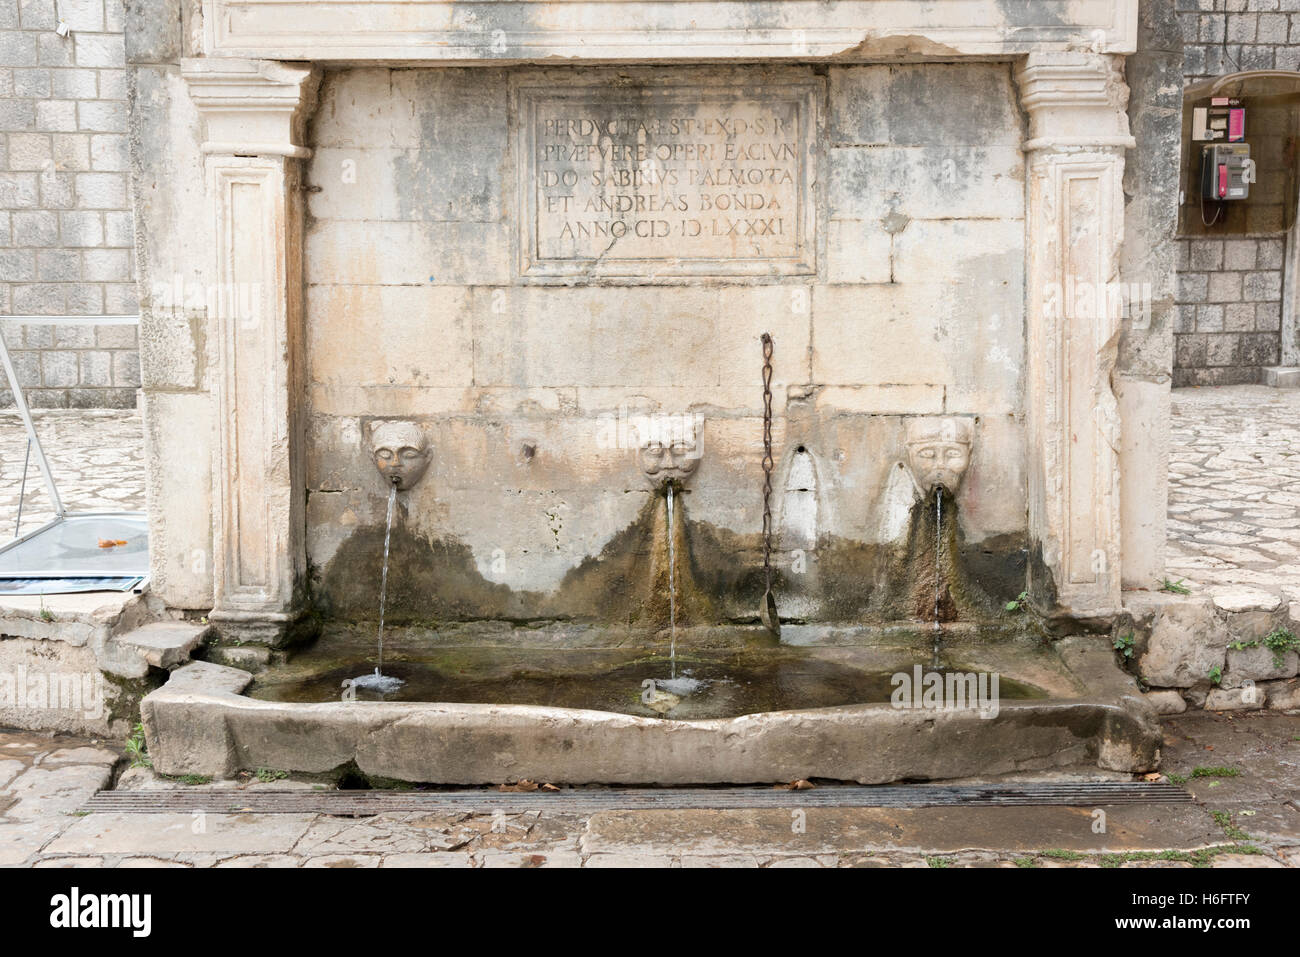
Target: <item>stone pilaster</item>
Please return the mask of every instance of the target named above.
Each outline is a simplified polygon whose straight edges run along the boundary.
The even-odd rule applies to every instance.
[[[1133,146],[1126,114],[1128,92],[1116,57],[1089,53],[1030,54],[1016,74],[1029,124],[1027,143],[1027,314],[1028,332],[1029,528],[1033,550],[1029,582],[1034,602],[1046,613],[1086,618],[1112,614],[1120,608],[1119,412],[1111,381],[1120,333],[1119,265],[1124,209],[1121,187],[1125,149]]]
[[[302,306],[302,279],[300,161],[311,153],[303,144],[303,127],[314,105],[318,77],[311,68],[263,60],[183,60],[182,74],[202,119],[207,220],[192,227],[206,231],[209,335],[215,339],[218,444],[214,466],[214,607],[210,618],[227,636],[273,644],[286,640],[300,618],[305,569],[302,431],[299,408]]]

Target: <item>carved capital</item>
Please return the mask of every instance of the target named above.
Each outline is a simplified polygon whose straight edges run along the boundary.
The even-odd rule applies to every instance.
[[[1025,145],[1025,151],[1058,148],[1133,148],[1135,142],[1129,131],[1127,111],[1128,91],[1122,72],[1122,58],[1103,54],[1074,52],[1030,54],[1016,73],[1022,104],[1030,118],[1029,138]]]
[[[306,121],[315,107],[319,76],[313,67],[266,60],[224,59],[183,59],[181,69],[191,98],[203,118],[204,128],[202,149],[204,153],[246,156],[279,156],[307,158],[312,151],[304,146]]]

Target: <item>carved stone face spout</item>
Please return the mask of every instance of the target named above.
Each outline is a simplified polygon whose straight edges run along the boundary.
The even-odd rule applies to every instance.
[[[955,417],[917,417],[906,421],[907,464],[919,488],[927,494],[940,484],[950,492],[956,492],[969,465],[973,438],[973,420]]]
[[[701,436],[698,422],[692,422],[689,427],[653,430],[652,435],[641,442],[638,454],[642,471],[655,487],[661,487],[671,483],[678,486],[684,485],[698,467],[702,453]]]
[[[672,482],[681,485],[694,473],[699,463],[698,451],[684,442],[677,442],[667,445],[656,442],[650,442],[642,446],[639,453],[642,470],[654,485],[660,485]]]
[[[369,429],[372,459],[387,485],[395,485],[398,490],[407,490],[417,484],[427,469],[431,458],[426,437],[417,424],[407,421],[374,422]]]

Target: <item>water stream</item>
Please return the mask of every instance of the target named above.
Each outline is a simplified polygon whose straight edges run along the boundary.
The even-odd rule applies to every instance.
[[[382,673],[383,663],[383,644],[387,583],[391,537],[396,498],[398,488],[395,480],[391,486],[387,505],[386,528],[384,543],[379,602],[379,617],[377,643],[377,664],[373,675],[363,675],[351,681],[351,686],[382,692],[395,691],[404,683],[402,679],[392,676],[386,676]]]
[[[670,650],[671,678],[676,680],[676,660],[675,651],[676,629],[675,574],[674,506],[674,493],[673,486],[670,481],[666,487],[667,516],[668,558],[669,604],[670,618]]]
[[[936,548],[934,562],[934,632],[940,632],[940,621],[941,569],[942,525],[942,505],[943,489],[939,488],[936,494]]]
[[[944,489],[940,485],[936,491],[936,547],[934,559],[934,619],[933,628],[934,632],[932,654],[937,665],[940,648],[941,638],[940,609],[942,571],[941,566],[942,530],[942,502]]]
[[[680,699],[694,694],[716,684],[716,680],[702,679],[692,675],[692,669],[685,669],[680,678],[677,673],[676,650],[676,627],[677,607],[676,603],[675,492],[671,482],[665,486],[667,519],[669,615],[670,623],[670,679],[657,679],[654,683],[654,691],[661,695],[668,694],[669,700],[665,702],[662,697],[647,699],[656,701],[651,707],[663,714],[674,709]]]

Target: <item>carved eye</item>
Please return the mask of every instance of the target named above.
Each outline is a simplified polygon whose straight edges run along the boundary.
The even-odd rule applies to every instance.
[[[418,461],[421,457],[419,450],[412,447],[404,447],[401,451],[401,458],[405,461],[409,462]]]
[[[395,454],[393,450],[388,448],[381,448],[376,450],[376,458],[385,462],[390,462],[394,460]]]
[[[918,457],[922,459],[933,459],[937,456],[935,450],[931,448],[923,448],[918,453]]]

